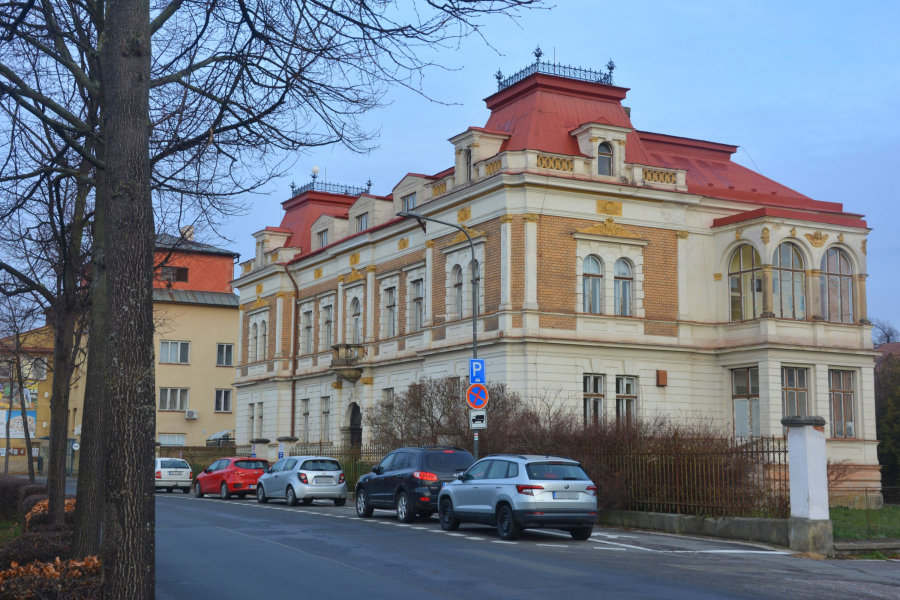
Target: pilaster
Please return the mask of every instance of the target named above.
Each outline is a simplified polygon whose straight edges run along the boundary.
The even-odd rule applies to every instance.
[[[524,298],[523,309],[537,311],[539,307],[537,300],[537,230],[539,215],[527,212],[524,216],[524,290]],[[539,316],[535,314],[526,314],[524,318],[525,329],[537,329],[539,325]]]
[[[690,320],[688,305],[689,307],[688,286],[688,239],[689,233],[686,231],[676,231],[677,241],[678,296],[678,320]]]
[[[771,264],[765,264],[761,266],[762,276],[762,282],[763,290],[762,299],[763,303],[761,317],[764,318],[771,318],[775,317],[773,309],[773,268]]]
[[[780,435],[782,431],[780,422],[782,417],[781,376],[781,361],[759,361],[759,379],[760,433],[764,436]]]
[[[344,279],[343,275],[338,277],[337,298],[337,309],[333,322],[337,329],[337,343],[341,345],[344,341],[344,315],[343,306],[344,298],[343,287]]]
[[[236,350],[236,354],[233,362],[236,367],[243,364],[242,356],[242,350],[244,334],[243,332],[244,316],[244,304],[239,304],[238,321],[238,332]]]
[[[823,321],[823,311],[822,311],[820,282],[821,270],[815,269],[807,271],[807,294],[809,314],[811,319],[815,321]]]
[[[276,304],[275,349],[275,359],[282,357],[283,316],[284,292],[278,292],[276,295]]]
[[[854,285],[854,311],[858,317],[858,322],[862,324],[869,324],[867,317],[866,284],[867,274],[860,274],[853,277]]]
[[[366,328],[365,343],[373,343],[375,338],[374,306],[375,300],[375,274],[376,268],[373,264],[366,267],[367,274],[366,287]]]
[[[433,322],[433,317],[432,313],[434,289],[433,288],[433,255],[434,251],[433,246],[433,240],[429,240],[426,244],[425,255],[425,282],[424,287],[426,291],[424,301],[424,309],[423,344],[427,346],[431,343],[432,335],[431,326]]]

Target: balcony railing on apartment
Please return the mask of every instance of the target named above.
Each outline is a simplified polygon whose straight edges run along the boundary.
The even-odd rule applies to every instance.
[[[336,344],[332,346],[332,358],[330,367],[338,376],[347,381],[354,382],[358,380],[362,374],[362,369],[356,366],[358,362],[364,358],[365,354],[365,347],[361,344],[348,344]]]
[[[370,179],[365,186],[355,186],[322,182],[315,179],[307,184],[298,188],[292,186],[292,193],[295,196],[308,191],[315,191],[352,196],[357,196],[370,193],[372,183]]]
[[[509,77],[504,77],[500,69],[494,76],[498,84],[498,91],[505,89],[535,73],[545,74],[609,85],[613,85],[613,72],[615,68],[614,62],[610,59],[606,66],[607,71],[597,71],[539,60],[544,54],[538,46],[533,52],[536,59],[535,62]]]

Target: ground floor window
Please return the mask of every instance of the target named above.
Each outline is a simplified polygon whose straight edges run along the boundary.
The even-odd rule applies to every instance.
[[[854,397],[853,382],[853,372],[849,370],[829,370],[829,397],[832,432],[832,437],[845,437],[849,438],[856,437],[853,401]]]
[[[604,379],[602,375],[586,374],[583,377],[583,397],[584,425],[586,426],[597,423],[603,415],[603,403]]]
[[[789,367],[782,367],[781,381],[782,385],[783,416],[808,416],[808,384],[807,369],[803,368]]]
[[[636,383],[636,377],[626,376],[617,376],[616,381],[616,417],[617,423],[621,423],[632,424],[636,413],[636,402],[637,398]]]
[[[158,440],[161,446],[185,446],[185,434],[162,434],[162,433],[158,435]]]
[[[752,437],[757,437],[761,435],[761,426],[759,402],[759,372],[757,367],[732,370],[734,421],[734,435],[739,438]]]
[[[309,398],[301,400],[302,422],[302,441],[305,443],[309,443],[309,431],[310,409],[309,411],[310,402]]]
[[[321,401],[322,409],[322,425],[321,442],[330,442],[330,397],[322,397]]]

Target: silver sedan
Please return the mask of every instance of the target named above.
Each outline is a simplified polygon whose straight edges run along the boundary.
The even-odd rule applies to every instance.
[[[284,499],[288,505],[294,506],[300,501],[307,505],[318,499],[331,499],[336,506],[344,506],[347,500],[348,492],[345,475],[339,462],[333,458],[317,456],[297,456],[281,459],[259,478],[257,486],[257,502],[265,503],[272,499]]]

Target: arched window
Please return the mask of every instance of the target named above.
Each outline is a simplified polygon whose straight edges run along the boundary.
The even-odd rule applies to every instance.
[[[602,265],[600,259],[594,256],[589,256],[584,259],[583,266],[583,313],[602,314]]]
[[[838,248],[830,248],[822,259],[820,280],[822,311],[823,318],[828,321],[840,323],[853,323],[852,286],[852,267],[847,253]]]
[[[258,352],[259,360],[267,360],[267,325],[266,321],[261,321],[259,330],[260,346]]]
[[[773,261],[773,309],[776,316],[780,318],[801,320],[806,318],[805,279],[804,261],[799,248],[790,242],[783,242],[777,249]]]
[[[633,273],[631,265],[627,260],[620,258],[615,262],[615,315],[632,316],[632,307]]]
[[[607,176],[612,175],[612,169],[613,151],[612,146],[608,143],[604,142],[599,145],[598,150],[598,174]]]
[[[734,251],[729,270],[729,281],[731,300],[731,321],[749,320],[759,318],[762,310],[762,294],[761,259],[758,253],[752,246],[745,244]]]
[[[257,324],[253,324],[251,330],[251,338],[248,350],[249,354],[249,362],[255,362],[257,358],[258,337],[258,333],[259,333]]]
[[[362,344],[362,330],[361,309],[359,299],[354,298],[351,304],[352,332],[352,344]]]
[[[480,314],[481,310],[480,287],[481,282],[480,271],[480,266],[477,260],[473,260],[471,264],[474,275],[474,281],[473,292],[475,300],[474,305],[476,313],[476,316]]]
[[[459,319],[463,318],[464,297],[463,282],[464,277],[462,268],[457,265],[454,269],[455,276],[453,280],[454,282],[454,297],[456,317]]]

